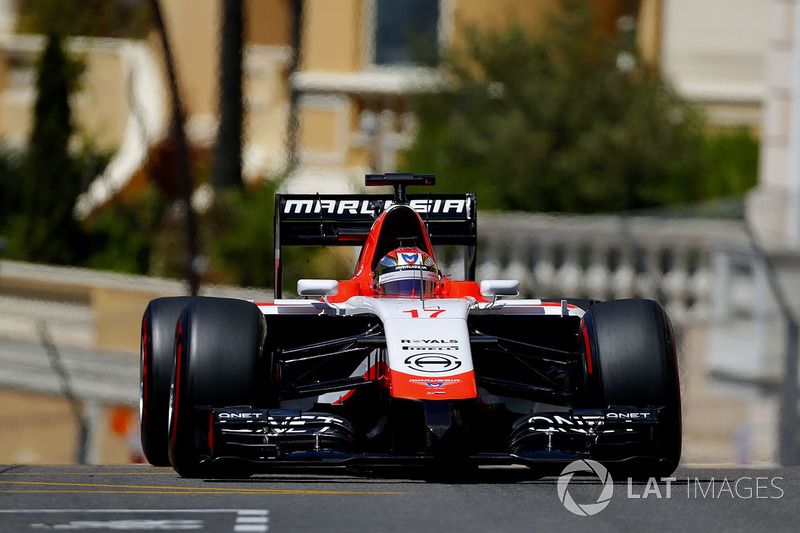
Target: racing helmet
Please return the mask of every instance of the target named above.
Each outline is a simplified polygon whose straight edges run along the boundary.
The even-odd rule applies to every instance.
[[[415,247],[406,247],[393,250],[381,259],[376,267],[373,280],[375,289],[379,294],[390,296],[423,296],[428,297],[433,295],[441,279],[439,271],[434,260],[426,253]]]

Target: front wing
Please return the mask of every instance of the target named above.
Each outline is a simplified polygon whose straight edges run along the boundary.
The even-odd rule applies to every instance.
[[[443,460],[442,451],[454,448],[436,448],[437,442],[447,442],[449,434],[467,440],[472,432],[490,429],[457,427],[465,420],[450,420],[450,427],[432,428],[434,418],[426,416],[426,422],[431,430],[431,445],[427,450],[410,453],[401,449],[393,449],[390,440],[384,449],[372,449],[359,442],[359,430],[344,416],[323,412],[305,412],[281,409],[255,409],[245,406],[197,410],[196,443],[198,450],[203,450],[201,464],[212,466],[239,465],[255,471],[291,466],[402,465],[423,465]],[[593,459],[608,464],[657,464],[661,411],[654,409],[636,409],[613,406],[602,410],[573,410],[555,413],[539,413],[521,417],[513,424],[511,434],[505,438],[505,449],[480,449],[463,442],[466,453],[453,457],[468,463],[488,465],[525,465],[545,473],[579,459]],[[458,408],[451,406],[451,415]]]

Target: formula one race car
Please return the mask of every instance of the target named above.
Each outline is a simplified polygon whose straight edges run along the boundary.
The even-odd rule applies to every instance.
[[[475,281],[476,205],[475,195],[406,195],[408,185],[433,185],[431,175],[388,174],[367,176],[366,185],[393,185],[395,195],[276,195],[275,234],[275,300],[267,303],[208,297],[173,297],[151,300],[143,316],[141,350],[141,435],[144,454],[152,465],[170,465],[185,478],[242,475],[284,465],[488,465],[524,464],[545,474],[580,458],[594,459],[613,469],[642,477],[670,475],[677,466],[681,451],[681,407],[675,345],[670,320],[658,302],[640,299],[610,301],[514,299],[520,283],[508,280]],[[361,245],[354,277],[345,281],[304,279],[297,282],[297,294],[314,299],[281,299],[281,247],[298,245]],[[434,244],[465,247],[465,282],[448,279],[436,267]]]

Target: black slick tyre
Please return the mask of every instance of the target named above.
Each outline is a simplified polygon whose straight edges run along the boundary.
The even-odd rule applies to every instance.
[[[267,391],[262,354],[266,330],[263,314],[253,303],[241,300],[202,297],[194,299],[182,312],[178,324],[175,362],[170,393],[169,452],[170,463],[179,475],[186,477],[220,476],[226,473],[207,465],[211,452],[208,440],[209,414],[196,408],[207,408],[246,405],[256,407],[264,404]]]
[[[581,330],[581,342],[584,347],[585,402],[587,407],[607,408],[611,405],[661,409],[658,430],[646,454],[654,458],[655,462],[645,463],[644,470],[636,469],[634,474],[659,477],[669,476],[675,469],[680,459],[682,442],[680,386],[674,336],[670,320],[661,306],[655,301],[643,299],[605,301],[592,306],[584,317]]]
[[[181,311],[190,301],[192,297],[166,297],[152,300],[148,305],[143,316],[141,332],[140,357],[140,434],[143,453],[148,462],[155,466],[170,466],[168,451],[168,420],[170,384],[173,364],[176,324]]]

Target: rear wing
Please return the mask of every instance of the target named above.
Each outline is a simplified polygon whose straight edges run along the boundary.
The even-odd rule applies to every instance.
[[[405,195],[404,190],[402,196],[380,195],[275,194],[275,298],[282,298],[282,274],[281,249],[285,246],[361,246],[366,240],[373,223],[384,210],[397,201],[406,203],[421,216],[433,245],[465,245],[465,278],[473,281],[475,277],[477,233],[477,211],[475,194],[427,194]],[[368,178],[368,184],[382,185],[391,183],[370,183]],[[385,175],[392,178],[397,175]]]

